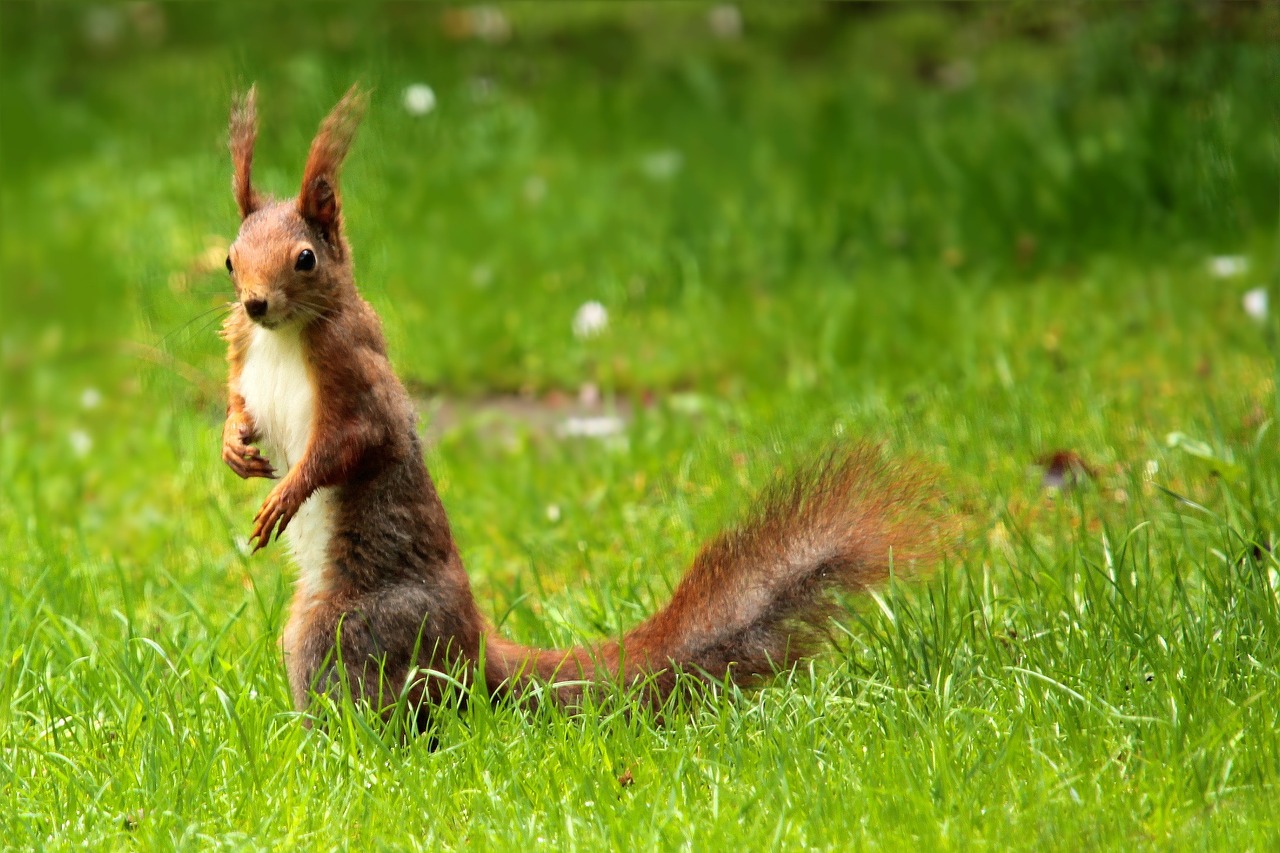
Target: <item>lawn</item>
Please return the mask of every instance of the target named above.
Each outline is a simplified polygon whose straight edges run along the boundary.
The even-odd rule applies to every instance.
[[[1280,845],[1280,463],[1275,430],[1280,324],[1257,303],[1280,284],[1280,56],[1274,5],[1207,3],[1130,5],[867,6],[518,5],[467,10],[414,4],[3,5],[0,20],[0,834],[12,848],[555,849],[1274,849]],[[568,645],[622,632],[664,600],[699,542],[739,517],[754,492],[831,443],[863,438],[936,473],[960,536],[934,571],[850,601],[830,652],[756,690],[699,697],[658,720],[622,706],[576,716],[474,703],[440,712],[435,737],[401,745],[354,711],[312,730],[293,713],[277,645],[294,579],[282,547],[249,557],[245,541],[265,486],[236,479],[218,459],[225,400],[218,309],[231,295],[222,260],[237,225],[224,132],[230,97],[257,82],[261,126],[254,178],[277,195],[294,194],[308,142],[325,111],[358,79],[374,96],[344,175],[344,205],[362,290],[382,315],[395,364],[421,401],[429,460],[484,610],[521,642]],[[566,435],[563,424],[579,412],[620,416],[621,430],[603,437]],[[591,300],[608,311],[606,328],[575,335],[574,315]],[[430,85],[427,112],[406,108],[407,87]]]

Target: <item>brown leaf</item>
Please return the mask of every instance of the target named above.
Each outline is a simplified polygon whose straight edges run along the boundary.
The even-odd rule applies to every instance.
[[[1041,486],[1046,489],[1070,489],[1079,485],[1086,479],[1096,479],[1095,469],[1090,465],[1076,452],[1069,450],[1057,450],[1041,456],[1036,460],[1045,469]]]

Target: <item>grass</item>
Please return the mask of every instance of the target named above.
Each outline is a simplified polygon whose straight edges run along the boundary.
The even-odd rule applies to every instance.
[[[1243,292],[1277,285],[1276,11],[1240,5],[745,10],[742,39],[711,39],[704,7],[512,6],[509,42],[450,39],[435,7],[163,6],[160,37],[145,5],[114,19],[116,39],[87,39],[88,9],[33,4],[5,6],[0,97],[3,184],[0,469],[0,828],[10,846],[181,848],[1154,848],[1272,849],[1280,838],[1274,807],[1280,770],[1280,568],[1274,555],[1280,472],[1274,437],[1277,326],[1245,316]],[[355,713],[340,714],[329,732],[305,730],[292,713],[277,645],[293,577],[282,552],[247,558],[242,543],[263,488],[234,480],[218,462],[222,350],[204,313],[228,297],[221,257],[235,226],[222,133],[230,92],[258,81],[263,125],[256,165],[263,185],[290,194],[315,123],[353,78],[373,85],[375,100],[345,175],[345,201],[363,289],[382,314],[399,370],[422,395],[474,401],[428,453],[484,609],[522,641],[565,644],[622,631],[664,598],[699,541],[733,519],[755,488],[837,435],[867,436],[940,471],[966,540],[933,576],[854,601],[834,652],[758,691],[699,700],[658,724],[611,708],[576,717],[473,705],[440,714],[438,742],[396,747]],[[532,424],[493,430],[483,401],[514,393],[536,402],[590,383],[636,412],[616,441],[568,441]],[[1045,491],[1037,459],[1060,449],[1080,454],[1095,474],[1074,490]],[[609,308],[609,331],[585,342],[570,334],[573,311],[592,298]],[[399,92],[419,80],[432,84],[440,105],[426,118],[406,114]],[[1221,253],[1249,259],[1243,277],[1215,279],[1206,260]]]

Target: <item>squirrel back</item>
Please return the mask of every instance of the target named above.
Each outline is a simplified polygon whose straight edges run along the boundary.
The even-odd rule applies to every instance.
[[[525,647],[499,636],[479,612],[444,510],[423,458],[411,400],[390,365],[379,319],[355,288],[351,254],[342,229],[338,176],[366,98],[354,86],[328,116],[313,142],[298,197],[277,202],[260,194],[250,180],[257,119],[253,89],[232,107],[233,192],[243,220],[226,262],[237,296],[223,331],[228,344],[228,410],[223,432],[223,461],[242,478],[279,478],[256,516],[250,539],[257,551],[285,533],[301,571],[282,645],[296,706],[305,711],[314,692],[347,695],[386,713],[398,703],[429,709],[446,688],[426,673],[450,670],[486,685],[492,694],[530,694],[532,688],[566,706],[578,705],[587,684],[640,684],[649,701],[662,702],[683,671],[708,680],[750,683],[818,649],[840,593],[857,592],[886,579],[893,571],[936,560],[940,541],[928,478],[860,443],[836,449],[765,494],[745,520],[703,546],[665,607],[618,640],[564,651]]]

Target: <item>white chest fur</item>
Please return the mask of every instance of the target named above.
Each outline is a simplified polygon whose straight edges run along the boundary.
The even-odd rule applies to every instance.
[[[240,390],[259,433],[258,445],[281,477],[303,457],[312,431],[314,410],[314,388],[308,371],[299,330],[288,328],[273,330],[256,327],[254,331],[240,378]],[[324,570],[332,524],[332,489],[317,490],[304,504],[284,533],[299,569],[299,584],[309,596],[324,590]]]

